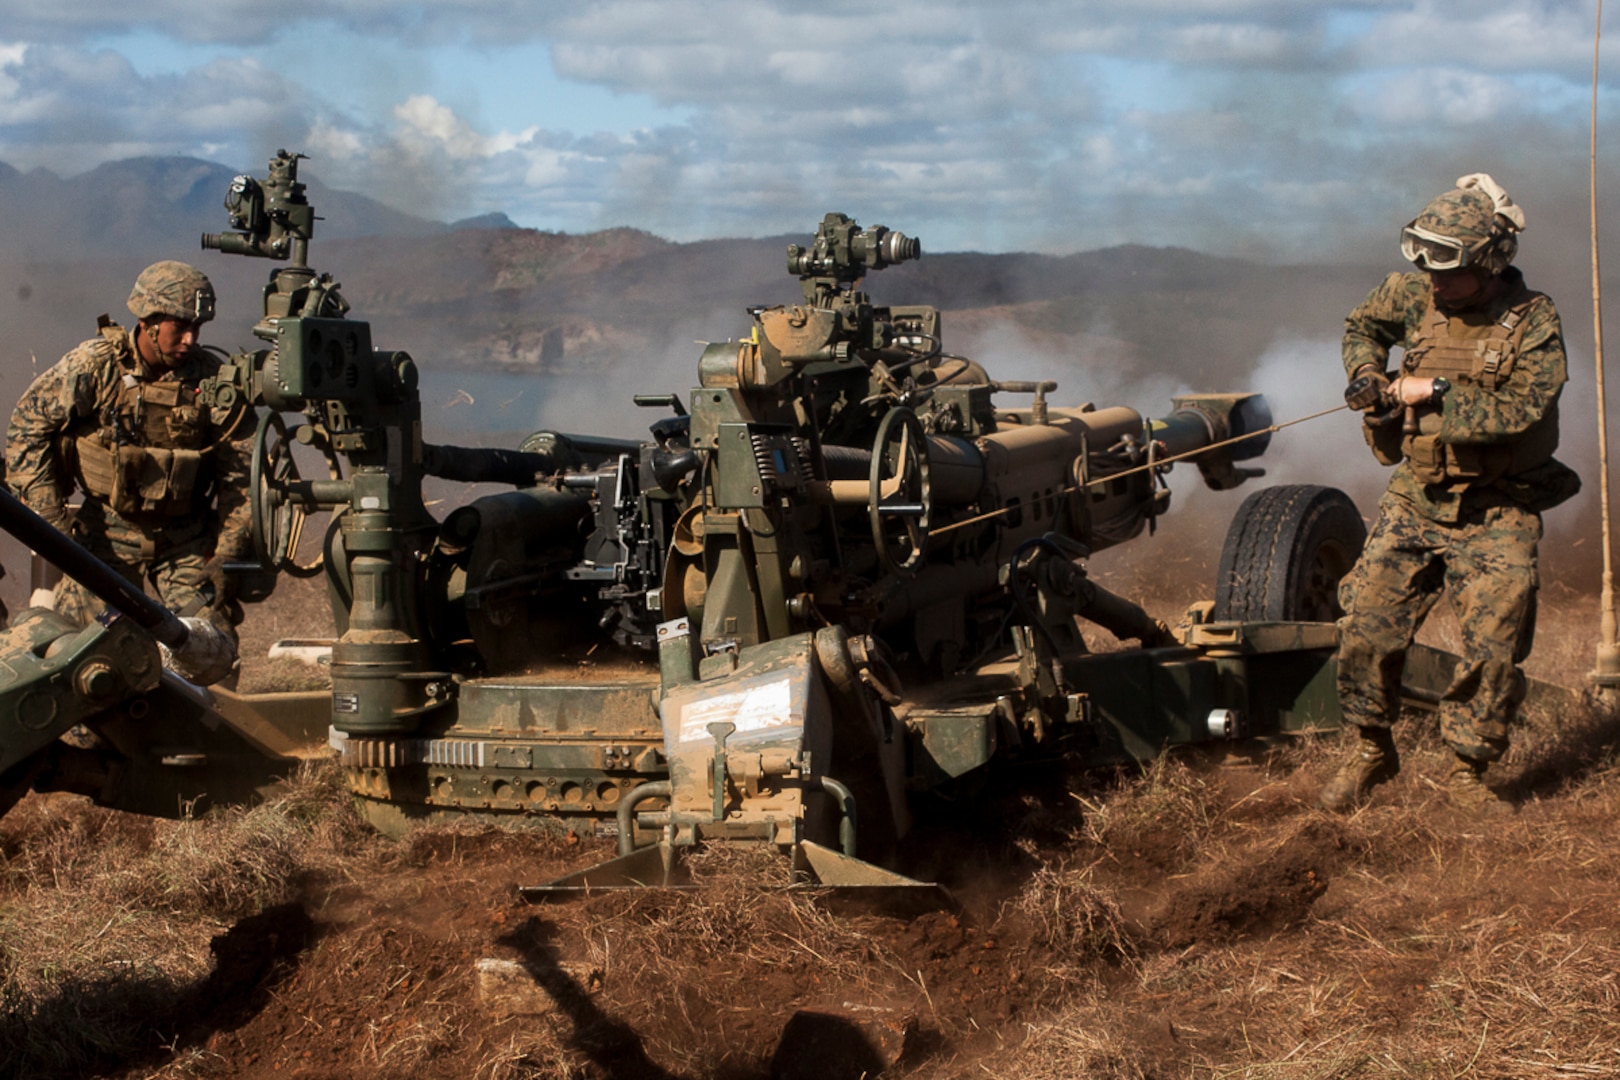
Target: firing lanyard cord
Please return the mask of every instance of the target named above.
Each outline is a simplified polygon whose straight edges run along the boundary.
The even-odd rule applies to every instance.
[[[1060,494],[1068,494],[1150,470],[1156,470],[1179,461],[1264,435],[1268,436],[1284,429],[1345,410],[1350,406],[1342,404],[1337,406],[1281,423],[1277,423],[1173,456],[1154,459],[1144,464],[1066,487]],[[938,535],[1012,512],[1019,507],[1008,506],[932,529],[931,535]]]

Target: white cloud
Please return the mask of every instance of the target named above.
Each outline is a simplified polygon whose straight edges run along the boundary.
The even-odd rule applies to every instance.
[[[353,130],[344,129],[323,120],[317,120],[309,129],[308,133],[300,143],[312,158],[329,162],[350,162],[361,157],[365,150],[365,143],[361,134]]]
[[[1263,196],[1269,201],[1280,206],[1306,211],[1314,214],[1355,204],[1364,191],[1364,186],[1352,178],[1330,178],[1303,182],[1277,181],[1267,180],[1261,186]]]
[[[1352,108],[1366,120],[1376,124],[1412,128],[1487,124],[1521,111],[1522,98],[1510,81],[1498,76],[1449,68],[1439,68],[1401,74],[1400,78],[1380,82],[1369,88],[1370,92],[1352,102]]]
[[[291,9],[163,0],[133,8],[95,0],[58,8],[0,0],[0,160],[73,172],[125,153],[207,154],[235,167],[257,164],[278,145],[311,153],[310,171],[330,184],[363,186],[404,208],[454,217],[500,209],[527,223],[571,230],[628,223],[676,238],[796,231],[831,207],[924,235],[932,250],[955,246],[1063,251],[1127,240],[1279,255],[1318,249],[1326,231],[1346,250],[1383,252],[1388,213],[1423,201],[1486,146],[1518,157],[1530,177],[1568,173],[1560,145],[1582,126],[1582,82],[1588,77],[1591,0],[1351,0],[1315,5],[1283,0],[1102,0],[1082,5],[1036,0],[902,0],[882,5],[833,0],[811,7],[782,0],[598,0],[594,3],[344,0]],[[477,70],[443,70],[436,42],[455,42],[461,58],[544,41],[557,77],[649,104],[634,120],[594,128],[538,92],[523,111],[509,91],[492,121]],[[326,35],[368,43],[336,82],[327,62],[287,65],[292,45]],[[155,64],[145,46],[168,35],[202,43]],[[122,55],[117,35],[147,35]]]
[[[1169,36],[1176,52],[1184,58],[1206,63],[1264,64],[1288,58],[1298,53],[1300,45],[1298,37],[1281,28],[1270,28],[1250,23],[1205,23],[1173,31]]]
[[[299,93],[253,59],[213,63],[177,76],[141,77],[123,56],[109,50],[84,51],[56,46],[32,46],[5,67],[10,84],[0,98],[0,158],[23,167],[41,166],[70,173],[128,154],[194,154],[228,149],[238,154],[249,134],[274,128],[299,107]]]
[[[1377,21],[1356,51],[1364,64],[1383,68],[1397,65],[1467,67],[1496,71],[1556,70],[1573,78],[1591,71],[1592,37],[1596,24],[1594,4],[1588,0],[1573,3],[1542,0],[1419,0],[1411,5],[1389,5],[1389,12]]]
[[[490,136],[480,134],[450,108],[428,95],[413,95],[393,109],[393,115],[404,126],[400,137],[424,153],[443,152],[456,159],[488,159],[521,147],[533,140],[540,129],[532,127],[518,133],[502,131]]]

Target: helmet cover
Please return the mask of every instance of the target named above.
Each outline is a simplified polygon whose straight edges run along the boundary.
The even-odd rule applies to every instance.
[[[1458,178],[1457,187],[1431,200],[1422,213],[1402,230],[1402,254],[1425,270],[1445,270],[1475,265],[1493,275],[1505,270],[1515,257],[1518,245],[1517,234],[1525,228],[1525,214],[1489,174],[1477,173]]]
[[[129,310],[140,320],[156,315],[166,316],[192,323],[204,323],[214,318],[215,292],[209,279],[197,268],[182,262],[168,260],[155,263],[143,270],[137,278],[127,303]]]

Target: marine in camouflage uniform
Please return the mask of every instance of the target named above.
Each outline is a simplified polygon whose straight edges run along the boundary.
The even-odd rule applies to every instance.
[[[7,433],[6,462],[11,489],[22,501],[141,588],[149,581],[163,604],[182,616],[204,618],[224,633],[233,659],[240,608],[220,591],[222,561],[246,555],[250,541],[246,491],[252,430],[248,410],[240,404],[224,415],[198,403],[198,383],[216,374],[220,361],[197,347],[199,327],[213,317],[215,291],[203,273],[184,263],[165,260],[141,272],[127,303],[138,324],[129,332],[102,315],[96,337],[79,345],[33,382],[16,407]],[[56,587],[54,607],[65,616],[86,625],[104,606],[78,583],[66,578]],[[66,501],[75,488],[84,496],[69,524]]]
[[[1524,214],[1486,174],[1472,174],[1432,202],[1402,233],[1402,252],[1420,271],[1390,274],[1347,319],[1343,345],[1349,404],[1366,412],[1365,434],[1379,462],[1395,467],[1364,552],[1343,585],[1337,689],[1345,719],[1359,728],[1359,746],[1321,794],[1322,806],[1347,811],[1400,769],[1390,730],[1399,712],[1399,686],[1407,652],[1421,623],[1444,591],[1460,619],[1463,655],[1440,704],[1441,734],[1456,756],[1446,784],[1451,802],[1473,812],[1494,812],[1509,808],[1481,779],[1488,765],[1503,755],[1526,682],[1518,665],[1528,652],[1533,629],[1542,512],[1575,494],[1579,477],[1552,456],[1558,444],[1558,399],[1566,378],[1566,359],[1558,314],[1551,299],[1526,287],[1521,273],[1511,264]],[[1386,371],[1394,347],[1405,350],[1397,372]]]

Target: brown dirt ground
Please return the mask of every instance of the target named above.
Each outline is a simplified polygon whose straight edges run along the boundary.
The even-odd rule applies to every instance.
[[[1513,818],[1480,822],[1447,808],[1437,786],[1444,760],[1432,717],[1413,713],[1398,731],[1407,768],[1357,815],[1334,818],[1311,804],[1341,750],[1334,739],[1237,756],[1175,755],[1137,771],[1024,773],[966,806],[945,807],[911,840],[909,870],[946,884],[957,905],[909,915],[863,910],[789,882],[784,865],[753,853],[711,849],[694,859],[699,891],[602,894],[573,902],[528,904],[517,890],[611,856],[608,845],[464,821],[387,841],[359,824],[327,771],[313,770],[272,805],[176,823],[129,818],[71,798],[30,796],[0,823],[0,1075],[331,1080],[506,1078],[1025,1077],[1560,1077],[1620,1075],[1620,925],[1612,885],[1620,871],[1620,721],[1611,710],[1533,711],[1496,783],[1523,806]],[[1590,651],[1592,602],[1583,596],[1544,611],[1538,671],[1574,684]],[[516,963],[523,995],[497,1000],[480,991],[480,961]],[[254,626],[249,641],[288,633]]]

